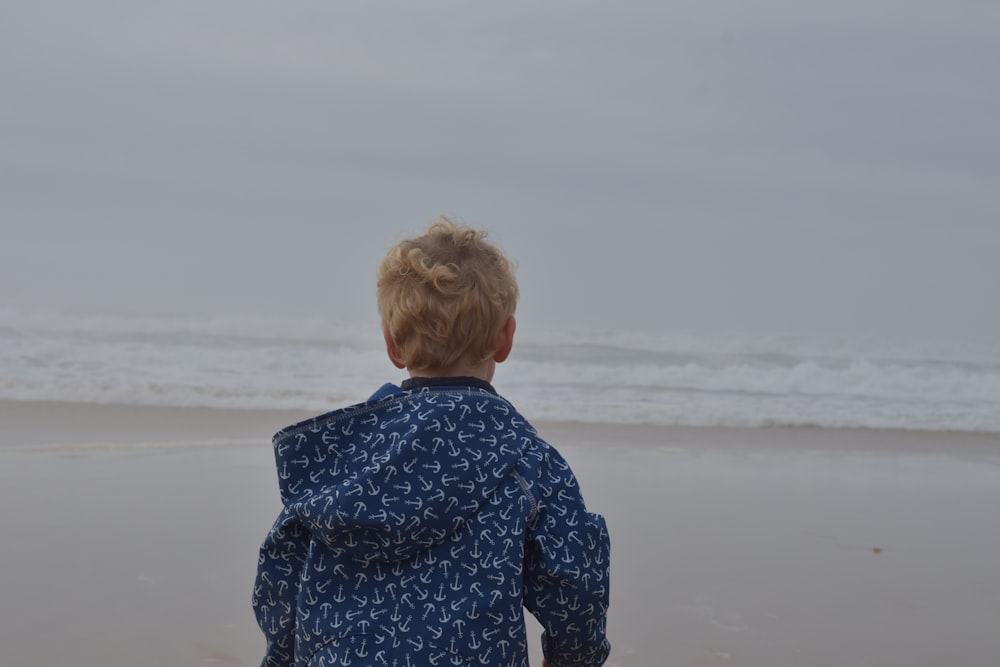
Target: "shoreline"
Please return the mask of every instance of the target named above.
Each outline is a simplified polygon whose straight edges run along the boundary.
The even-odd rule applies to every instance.
[[[63,444],[59,441],[41,442],[47,438],[68,438],[78,442],[78,437],[66,432],[66,422],[74,422],[88,433],[99,432],[116,443],[135,444],[147,430],[158,430],[170,440],[159,444],[190,438],[206,444],[250,445],[259,441],[269,443],[274,433],[287,426],[325,413],[297,409],[153,405],[0,399],[0,447],[12,446],[11,440],[25,435],[23,446],[52,446]],[[725,441],[738,440],[754,447],[801,447],[804,442],[811,449],[865,448],[860,443],[875,441],[910,451],[933,452],[941,449],[930,440],[955,442],[985,454],[1000,453],[1000,432],[807,426],[762,426],[674,425],[643,423],[531,420],[543,437],[550,433],[586,434],[585,440],[643,439],[656,440],[667,434],[691,445],[710,442],[718,445],[719,434],[726,434]],[[54,411],[60,415],[53,421],[48,418]]]

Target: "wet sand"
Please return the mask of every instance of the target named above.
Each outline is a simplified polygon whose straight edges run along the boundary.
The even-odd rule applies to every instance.
[[[631,667],[739,665],[744,667],[949,666],[993,667],[1000,652],[1000,436],[986,435],[803,429],[693,429],[547,423],[539,429],[573,464],[590,507],[608,517],[613,549],[611,639],[615,647],[608,664]],[[303,413],[0,402],[0,667],[257,665],[263,644],[248,606],[258,546],[277,512],[278,498],[269,442],[272,431],[308,415]]]

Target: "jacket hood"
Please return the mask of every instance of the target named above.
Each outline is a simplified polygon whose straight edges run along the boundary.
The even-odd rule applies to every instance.
[[[282,500],[330,550],[363,561],[399,561],[443,542],[462,529],[467,519],[476,514],[501,482],[509,476],[535,433],[505,399],[484,389],[448,387],[410,391],[396,390],[369,402],[316,417],[279,431],[273,439]]]

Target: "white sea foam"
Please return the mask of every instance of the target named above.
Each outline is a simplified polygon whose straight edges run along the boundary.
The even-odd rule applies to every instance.
[[[522,323],[514,356],[497,370],[496,386],[531,418],[626,423],[750,426],[798,425],[1000,432],[1000,345],[865,337],[741,334],[653,334],[583,331],[538,331]],[[286,319],[229,315],[195,318],[31,313],[0,308],[0,399],[223,407],[288,408],[322,411],[366,398],[380,383],[402,377],[386,360],[377,323],[343,325],[325,318]]]

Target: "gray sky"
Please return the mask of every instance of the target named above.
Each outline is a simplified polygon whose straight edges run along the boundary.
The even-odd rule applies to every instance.
[[[486,228],[519,265],[521,325],[583,324],[618,329],[816,330],[1000,340],[1000,85],[1000,2],[852,0],[837,3],[788,1],[569,2],[350,1],[78,2],[5,3],[0,20],[0,306],[164,313],[253,312],[306,313],[313,309],[345,319],[374,318],[373,270],[388,244],[442,212]]]

